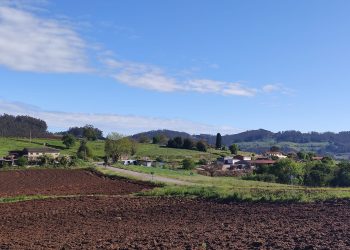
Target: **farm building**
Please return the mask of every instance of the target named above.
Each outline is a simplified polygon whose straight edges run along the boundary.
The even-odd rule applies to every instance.
[[[273,158],[283,159],[287,158],[287,156],[280,152],[277,152],[269,151],[265,153],[264,156],[271,158],[272,158],[275,157]]]
[[[40,157],[46,155],[54,159],[58,158],[60,154],[59,150],[47,147],[43,147],[45,148],[25,148],[22,150],[15,150],[9,151],[8,156],[5,157],[0,159],[0,163],[2,166],[5,162],[6,163],[10,165],[14,165],[19,157],[26,157],[29,161],[33,162],[37,161]]]
[[[219,164],[230,165],[234,164],[236,162],[241,161],[237,159],[233,159],[235,158],[231,156],[227,156],[225,157],[221,157],[217,159],[217,163]]]
[[[242,161],[249,161],[253,159],[249,156],[237,155],[233,157],[235,158],[233,159],[236,159]]]
[[[27,148],[23,149],[23,156],[29,157],[28,158],[28,160],[31,161],[35,161],[42,156],[44,156],[44,155],[52,157],[54,159],[58,158],[60,154],[60,152],[59,150],[47,147],[43,147],[45,148]]]
[[[149,167],[153,166],[154,162],[155,161],[149,160],[139,160],[137,161],[138,165],[140,165],[144,166]]]
[[[124,165],[134,165],[138,162],[135,160],[127,159],[129,160],[121,160],[121,163]]]

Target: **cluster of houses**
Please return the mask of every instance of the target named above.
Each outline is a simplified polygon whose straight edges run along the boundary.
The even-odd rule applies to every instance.
[[[219,175],[226,175],[239,176],[245,174],[250,173],[256,168],[260,166],[270,165],[274,165],[277,160],[287,158],[287,156],[280,152],[271,152],[269,151],[262,155],[263,156],[258,156],[254,157],[254,159],[250,156],[239,155],[222,157],[218,158],[216,162],[206,165],[197,168],[198,173],[206,175],[218,176]]]
[[[164,162],[161,162],[152,160],[148,157],[144,157],[140,159],[137,160],[129,159],[126,157],[122,157],[121,162],[120,160],[121,164],[122,164],[126,166],[129,165],[137,165],[149,167],[159,167],[164,165]]]
[[[9,151],[7,156],[6,157],[0,158],[0,164],[1,166],[6,165],[12,166],[17,164],[17,162],[19,157],[23,157],[27,158],[28,162],[35,162],[39,161],[40,158],[45,155],[48,156],[53,159],[57,159],[60,155],[60,151],[56,149],[47,147],[42,147],[44,148],[25,148],[22,150],[17,150]]]

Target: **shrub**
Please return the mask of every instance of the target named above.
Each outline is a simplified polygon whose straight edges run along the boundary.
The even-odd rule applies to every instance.
[[[334,177],[335,165],[331,162],[314,162],[312,163],[308,163],[306,166],[306,172],[304,178],[304,184],[308,186],[326,186],[330,185],[331,182]]]
[[[20,156],[22,157],[19,157],[17,161],[17,165],[22,167],[27,165],[28,163],[28,159],[26,157]]]
[[[158,156],[155,160],[157,161],[155,162],[164,162],[164,158],[162,156]]]
[[[183,169],[190,170],[195,168],[195,164],[194,162],[191,158],[187,158],[183,160],[182,163]]]
[[[199,151],[206,152],[207,150],[207,145],[202,141],[198,141],[196,145],[197,150]]]
[[[80,144],[80,146],[77,152],[77,154],[78,158],[86,160],[88,158],[92,157],[93,154],[92,153],[91,149],[88,147],[87,142],[86,140],[82,140]]]
[[[198,162],[199,165],[208,165],[209,163],[210,162],[206,159],[200,159]]]
[[[76,141],[75,137],[71,134],[67,134],[63,136],[62,139],[63,144],[67,147],[65,148],[70,148],[75,145]]]
[[[341,162],[338,166],[338,168],[335,173],[334,179],[332,181],[332,185],[335,186],[346,187],[350,186],[350,162]]]

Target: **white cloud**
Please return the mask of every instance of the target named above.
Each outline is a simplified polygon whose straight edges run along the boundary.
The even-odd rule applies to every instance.
[[[212,134],[219,132],[223,134],[230,134],[239,132],[239,130],[230,126],[211,125],[180,119],[168,119],[151,117],[127,115],[107,114],[98,114],[76,113],[60,112],[46,111],[36,107],[22,103],[5,101],[0,99],[0,114],[5,113],[15,115],[28,115],[39,118],[46,121],[50,129],[54,131],[63,130],[73,126],[83,126],[87,124],[91,124],[103,130],[105,134],[114,131],[125,134],[132,134],[149,130],[166,129],[180,131],[184,131],[193,134],[207,133]]]
[[[8,6],[5,1],[5,4],[0,5],[0,64],[12,69],[21,71],[66,73],[75,72],[85,72],[90,71],[87,65],[87,60],[85,52],[85,43],[75,31],[66,25],[56,20],[50,19],[40,18],[25,10]]]
[[[192,91],[194,91],[204,93],[216,93],[226,95],[247,96],[253,96],[256,94],[257,90],[253,88],[248,88],[243,86],[239,83],[235,83],[219,81],[215,81],[206,79],[195,79],[197,80],[192,80],[188,81],[187,90]]]
[[[113,59],[107,59],[103,62],[109,67],[117,72],[111,74],[112,78],[122,83],[126,84],[130,86],[148,89],[164,92],[168,92],[177,91],[183,88],[178,84],[176,79],[166,76],[162,70],[158,67],[143,64],[127,62],[118,61]]]
[[[240,83],[235,83],[220,81],[216,81],[208,79],[191,79],[182,81],[173,77],[166,75],[160,68],[155,66],[131,62],[125,62],[109,58],[103,60],[104,64],[108,66],[110,69],[116,72],[111,73],[112,77],[119,82],[130,86],[166,92],[182,91],[204,93],[212,93],[225,95],[248,96],[253,96],[257,93],[257,89],[245,87]]]
[[[287,95],[290,95],[294,93],[295,92],[291,89],[286,87],[281,84],[268,84],[264,86],[263,85],[262,91],[266,93],[273,93],[275,92]]]
[[[173,76],[166,73],[161,67],[134,62],[115,60],[112,53],[97,46],[90,45],[72,28],[73,24],[69,21],[44,18],[36,14],[35,10],[37,6],[46,2],[46,0],[3,0],[0,4],[0,64],[14,70],[34,72],[63,73],[94,72],[100,74],[106,74],[120,83],[133,87],[164,92],[189,92],[219,94],[221,95],[250,97],[260,93],[266,93],[279,92],[284,94],[291,93],[291,90],[286,88],[279,84],[271,85],[265,85],[261,90],[245,86],[240,82],[219,81],[208,79],[193,78],[189,76],[182,77],[177,74]],[[89,68],[88,52],[100,58],[104,65],[99,69],[93,69]],[[212,67],[217,68],[218,64],[211,64]]]

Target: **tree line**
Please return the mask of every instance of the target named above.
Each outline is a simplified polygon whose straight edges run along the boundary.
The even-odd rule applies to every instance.
[[[285,184],[291,184],[318,187],[330,186],[339,187],[346,187],[350,186],[350,162],[346,161],[337,163],[330,158],[326,157],[319,161],[296,162],[291,159],[283,159],[276,162],[276,164],[270,166],[266,165],[257,167],[252,175],[248,175],[243,179],[271,182],[275,182]]]
[[[47,130],[48,127],[45,121],[35,118],[28,116],[16,116],[5,114],[0,115],[0,136],[5,137],[44,137],[53,136]]]

